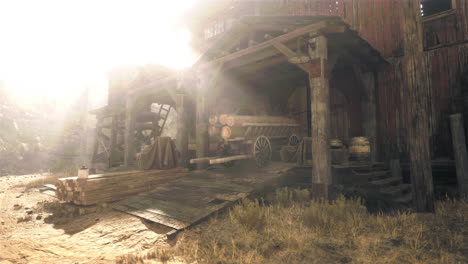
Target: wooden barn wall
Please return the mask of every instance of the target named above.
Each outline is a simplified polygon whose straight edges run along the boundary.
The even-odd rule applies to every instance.
[[[378,70],[376,79],[377,87],[377,121],[378,137],[380,148],[380,159],[386,159],[396,155],[404,159],[408,159],[407,148],[407,112],[405,106],[406,92],[403,79],[405,75],[404,54],[403,55],[404,41],[402,31],[402,13],[400,0],[315,0],[279,1],[264,0],[260,15],[330,15],[342,17],[345,21],[386,58],[390,64]],[[461,111],[465,113],[468,120],[468,107],[463,107],[463,97],[468,98],[468,91],[462,90],[461,79],[463,74],[468,68],[468,0],[455,0],[456,8],[452,14],[437,19],[424,22],[423,28],[426,63],[430,70],[428,75],[430,86],[428,90],[432,97],[429,129],[431,130],[432,157],[450,157],[452,152],[448,115]],[[338,110],[332,113],[337,127],[339,122],[351,122],[349,112],[346,116]],[[335,136],[344,136],[349,132],[340,132],[336,129]]]
[[[468,114],[467,110],[464,106],[464,99],[467,95],[467,91],[462,85],[462,79],[468,68],[468,44],[430,50],[425,53],[425,60],[429,70],[428,78],[430,85],[427,90],[431,95],[430,122],[432,153],[433,158],[452,156],[452,147],[449,120],[449,114],[462,112]],[[390,60],[390,65],[378,73],[378,106],[378,120],[379,142],[381,146],[382,158],[400,155],[403,159],[408,159],[407,152],[407,132],[408,122],[405,109],[405,88],[403,84],[405,66],[402,58],[394,58]]]
[[[401,25],[402,18],[400,2],[395,0],[306,0],[290,2],[288,6],[279,9],[277,14],[290,15],[333,15],[340,16],[355,30],[387,59],[391,63],[377,72],[377,108],[378,130],[381,159],[399,156],[404,159],[408,159],[407,124],[407,111],[405,111],[405,89],[403,79],[405,70],[403,48],[404,43]],[[468,91],[463,91],[461,83],[462,76],[468,67],[467,51],[468,29],[468,21],[467,16],[468,0],[456,0],[456,9],[453,14],[423,23],[426,53],[426,64],[430,68],[428,77],[432,86],[427,88],[432,97],[431,105],[430,122],[432,153],[433,158],[442,157],[451,157],[452,151],[448,116],[453,113],[462,112],[468,113],[467,109],[463,108],[463,96],[468,96]]]

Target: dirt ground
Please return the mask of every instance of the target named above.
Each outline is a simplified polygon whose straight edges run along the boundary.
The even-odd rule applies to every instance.
[[[48,208],[56,207],[60,205],[55,198],[42,193],[36,188],[25,191],[25,187],[18,186],[38,179],[41,175],[25,175],[21,176],[0,176],[0,264],[13,263],[115,263],[116,257],[137,252],[141,253],[158,246],[166,246],[165,228],[148,223],[135,217],[104,208],[96,212],[76,217],[61,218],[53,217]]]

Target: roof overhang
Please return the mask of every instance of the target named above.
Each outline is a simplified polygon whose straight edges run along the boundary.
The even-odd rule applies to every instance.
[[[196,64],[197,67],[208,68],[217,65],[222,65],[223,70],[238,69],[246,67],[251,71],[253,65],[255,69],[269,66],[291,60],[287,55],[297,47],[298,39],[305,36],[309,37],[315,35],[325,35],[328,40],[328,44],[329,54],[334,54],[344,58],[344,60],[353,63],[359,64],[370,69],[375,69],[386,62],[379,52],[373,48],[370,44],[359,36],[357,32],[353,31],[349,27],[340,17],[330,16],[258,16],[254,17],[245,17],[222,36],[204,53]],[[231,53],[228,52],[243,38],[258,30],[274,30],[282,34],[273,38],[244,49]]]

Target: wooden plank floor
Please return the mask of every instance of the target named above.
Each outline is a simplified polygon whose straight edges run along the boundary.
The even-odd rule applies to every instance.
[[[257,195],[268,189],[280,186],[282,178],[287,177],[287,173],[296,165],[278,162],[261,169],[249,167],[217,168],[208,170],[194,171],[183,177],[159,186],[151,191],[137,195],[111,205],[114,209],[154,222],[173,228],[173,233],[184,229],[201,221],[216,212],[233,204],[237,201],[248,196]]]

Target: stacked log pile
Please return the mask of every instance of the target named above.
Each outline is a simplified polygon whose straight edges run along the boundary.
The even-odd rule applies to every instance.
[[[80,205],[90,205],[103,203],[120,200],[132,195],[151,190],[156,186],[187,175],[189,170],[183,168],[174,168],[176,169],[164,170],[136,171],[121,172],[93,175],[91,175],[87,178],[72,177],[59,179],[56,192],[57,198],[62,201]]]
[[[279,116],[253,116],[231,115],[222,114],[224,115],[209,117],[210,125],[209,132],[211,136],[216,136],[226,139],[236,138],[246,136],[256,136],[263,135],[269,137],[280,137],[288,136],[296,131],[298,126],[299,126],[297,121],[290,118]]]

